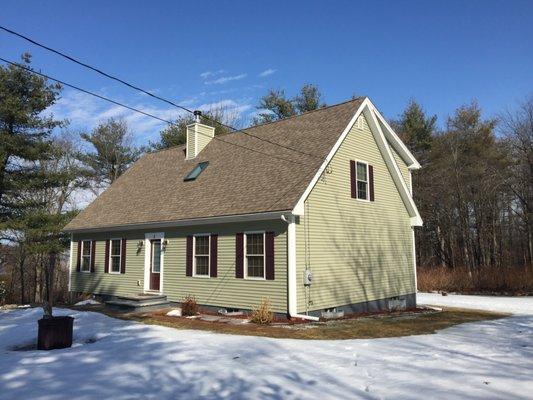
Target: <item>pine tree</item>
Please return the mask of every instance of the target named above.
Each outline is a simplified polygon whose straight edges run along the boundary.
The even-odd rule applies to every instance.
[[[81,136],[83,140],[92,145],[92,150],[79,154],[79,159],[87,168],[87,174],[94,182],[97,189],[111,184],[131,166],[139,157],[143,151],[141,148],[137,147],[132,144],[132,136],[125,121],[111,118],[97,126],[90,134],[84,133]]]
[[[52,151],[49,138],[53,129],[59,126],[61,122],[42,114],[46,109],[55,103],[58,98],[60,86],[56,84],[50,84],[45,79],[19,67],[11,65],[7,67],[0,66],[0,230],[4,230],[8,221],[22,216],[25,210],[35,205],[33,201],[25,199],[20,193],[24,191],[30,191],[53,183],[48,181],[48,177],[42,175],[35,164],[36,160],[49,158]],[[23,66],[29,69],[31,61],[30,54],[23,54],[22,59]]]

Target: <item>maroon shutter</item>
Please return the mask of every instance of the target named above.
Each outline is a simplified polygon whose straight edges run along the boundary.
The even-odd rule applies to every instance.
[[[356,177],[356,164],[354,160],[350,160],[350,177],[351,197],[353,198],[357,198]]]
[[[193,268],[193,258],[192,260],[193,254],[193,236],[187,236],[186,245],[186,276],[192,276],[193,272],[192,270]]]
[[[265,278],[268,280],[274,280],[275,273],[274,262],[274,232],[266,232],[265,241],[265,255],[266,261]]]
[[[81,253],[82,241],[78,241],[77,250],[77,256],[76,267],[76,271],[81,271]]]
[[[243,278],[244,276],[244,266],[243,259],[244,255],[243,240],[243,233],[237,233],[236,236],[236,259],[235,263],[236,267],[235,272],[235,277],[238,278]]]
[[[369,176],[369,195],[370,201],[374,201],[374,169],[372,165],[368,165],[369,172],[368,170]]]
[[[93,240],[91,242],[91,259],[90,272],[93,273],[95,272],[95,261],[96,255],[95,251],[96,247],[96,242],[97,241]]]
[[[120,261],[121,259],[120,272],[121,274],[125,274],[126,270],[126,250],[127,240],[125,239],[121,239],[121,256]]]
[[[216,234],[212,234],[210,240],[210,277],[217,277],[217,265],[218,259],[217,250],[218,235]]]
[[[104,273],[109,273],[109,267],[110,249],[110,241],[108,238],[105,243],[105,256],[104,269]]]

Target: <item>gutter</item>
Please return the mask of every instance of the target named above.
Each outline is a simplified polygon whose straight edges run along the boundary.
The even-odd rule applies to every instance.
[[[72,233],[81,233],[104,232],[118,231],[140,229],[152,229],[190,226],[223,223],[240,222],[277,219],[288,211],[274,211],[272,212],[228,215],[224,216],[205,217],[157,222],[150,222],[97,227],[91,228],[66,228],[62,231]]]

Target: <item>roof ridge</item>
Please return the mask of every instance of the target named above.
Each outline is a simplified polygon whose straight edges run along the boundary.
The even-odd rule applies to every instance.
[[[282,122],[292,119],[304,116],[312,113],[329,109],[347,104],[352,102],[359,101],[366,98],[368,96],[361,96],[354,98],[338,103],[334,104],[308,111],[281,119],[274,121],[266,122],[261,124],[250,126],[232,131],[223,133],[216,135],[216,137],[223,137],[227,136],[231,134],[239,133],[243,133],[252,129],[264,126]],[[175,150],[186,145],[187,144],[180,144],[180,145],[169,147],[170,148],[158,149],[150,152],[147,154],[154,154],[165,151],[170,150]]]
[[[360,96],[355,98],[338,103],[322,107],[299,114],[296,114],[285,118],[273,121],[263,123],[238,130],[231,133],[233,133],[252,128],[254,128],[285,121],[295,118],[307,115],[311,113],[320,111],[343,105],[352,102],[358,101],[366,98],[368,96]]]

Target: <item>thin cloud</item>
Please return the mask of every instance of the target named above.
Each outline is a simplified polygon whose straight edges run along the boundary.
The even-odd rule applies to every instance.
[[[219,75],[225,72],[225,70],[221,69],[220,70],[214,71],[206,71],[200,74],[200,76],[202,79],[206,79],[214,76]]]
[[[214,80],[208,81],[203,82],[208,85],[215,84],[224,84],[231,81],[241,80],[247,76],[248,75],[244,73],[238,75],[232,76],[228,76],[222,77]]]
[[[128,125],[135,139],[138,144],[146,144],[151,140],[157,140],[159,131],[165,127],[165,123],[116,105],[111,105],[86,94],[65,89],[60,100],[49,109],[56,119],[69,119],[71,128],[86,131],[90,131],[100,123],[111,117],[124,119]],[[238,101],[228,98],[215,102],[201,102],[197,99],[189,99],[191,108],[205,111],[220,108],[230,112],[238,118],[243,117],[252,107],[249,99]],[[171,107],[160,107],[152,105],[147,105],[140,101],[133,103],[127,99],[123,99],[125,104],[129,104],[138,109],[166,120],[172,121],[187,112]]]
[[[278,70],[270,68],[265,70],[259,74],[259,77],[265,77],[269,76],[273,74]]]

